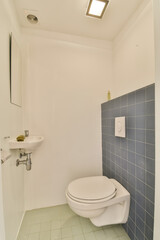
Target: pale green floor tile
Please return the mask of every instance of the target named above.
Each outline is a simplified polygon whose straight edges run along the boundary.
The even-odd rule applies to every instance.
[[[115,225],[106,225],[108,226],[103,226],[102,229],[104,230],[109,228],[113,228]],[[116,225],[118,228],[120,226],[121,228],[121,225]]]
[[[62,228],[62,238],[68,237],[72,237],[72,232],[71,227],[65,227],[67,228]]]
[[[24,236],[21,236],[20,233],[17,239],[18,240],[28,240],[28,235]]]
[[[111,239],[118,240],[116,239],[118,236],[116,232],[114,234],[113,231],[114,233],[113,226],[115,225],[110,225],[102,227],[102,229],[106,238],[106,240],[110,239],[109,240]],[[120,225],[116,225],[117,227]]]
[[[51,224],[51,229],[60,229],[61,228],[63,224],[62,225],[61,220],[56,220],[56,219],[52,221]]]
[[[126,233],[124,229],[121,225],[116,225],[118,226],[113,226],[112,229],[119,237],[126,235]]]
[[[73,240],[72,237],[70,238],[62,238],[62,240]]]
[[[89,219],[84,219],[86,218],[82,219],[82,217],[80,220],[83,232],[86,233],[92,232],[93,231],[93,227],[92,224]]]
[[[41,223],[40,230],[41,232],[46,231],[50,231],[51,229],[51,222],[43,222],[45,223]]]
[[[61,205],[53,207],[38,209],[26,212],[17,240],[130,240],[130,239],[121,225],[113,225],[101,227],[97,227],[93,225],[89,219],[84,218],[77,215],[69,208],[67,204]]]
[[[115,238],[119,237],[117,233],[111,228],[107,228],[109,229],[105,229],[103,230],[105,235],[107,238],[108,239],[117,239]]]
[[[51,238],[51,231],[44,231],[46,232],[41,232],[40,234],[40,238],[38,239],[43,240],[50,240]]]
[[[26,235],[30,233],[30,225],[28,225],[22,224],[19,234],[22,235]]]
[[[71,216],[67,219],[63,218],[61,220],[62,227],[66,227],[79,226],[81,225],[79,218],[80,217],[75,216]]]
[[[39,240],[39,233],[31,233],[33,234],[29,234],[28,240]]]
[[[37,224],[30,225],[29,232],[30,233],[35,233],[40,232],[40,224],[39,223]]]
[[[73,220],[75,219],[71,219],[67,221],[64,225],[66,226],[67,225],[71,227],[76,227],[74,228],[78,227],[76,228],[81,227],[81,225],[78,219],[76,220],[77,219]]]
[[[95,236],[93,232],[89,232],[91,233],[86,233],[84,234],[85,240],[96,240]]]
[[[93,231],[97,231],[102,230],[102,227],[98,227],[94,225],[91,223],[91,227]]]
[[[129,236],[124,235],[124,236],[119,237],[117,240],[130,240]]]
[[[54,229],[56,230],[52,230],[51,233],[51,240],[56,240],[61,239],[61,229]]]
[[[73,236],[83,234],[82,227],[80,226],[73,226],[71,227],[72,233]]]
[[[89,219],[87,218],[83,218],[81,216],[79,220],[82,226],[85,225],[91,225],[91,223]]]
[[[87,225],[88,226],[82,226],[82,229],[83,233],[88,233],[92,232],[92,230],[91,226]]]
[[[72,237],[73,239],[74,240],[85,240],[84,235],[82,233],[81,235],[77,235]]]
[[[96,240],[106,240],[106,238],[105,234],[103,230],[101,230],[94,232],[94,233]]]

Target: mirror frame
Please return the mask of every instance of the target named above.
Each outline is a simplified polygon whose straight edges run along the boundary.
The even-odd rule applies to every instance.
[[[10,103],[20,107],[22,106],[22,62],[20,49],[13,35],[13,33],[11,33],[10,36]]]

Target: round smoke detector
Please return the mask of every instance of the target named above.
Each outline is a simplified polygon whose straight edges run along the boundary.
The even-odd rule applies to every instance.
[[[29,14],[28,16],[27,14],[27,19],[31,24],[35,24],[38,23],[38,19],[35,15]]]

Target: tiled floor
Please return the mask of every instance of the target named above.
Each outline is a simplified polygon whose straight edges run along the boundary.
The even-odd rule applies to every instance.
[[[122,227],[122,226],[118,225],[102,227],[97,227],[92,224],[89,219],[84,218],[80,217],[73,213],[67,205],[59,205],[59,206],[28,211],[26,213],[17,240],[128,240],[130,239]]]

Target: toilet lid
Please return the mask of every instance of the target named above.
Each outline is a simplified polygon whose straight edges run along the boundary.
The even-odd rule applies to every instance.
[[[114,184],[108,178],[104,176],[96,176],[92,177],[89,177],[77,179],[70,183],[68,187],[68,192],[71,197],[76,198],[82,200],[90,201],[94,200],[109,199],[113,197],[116,193],[116,188]]]

